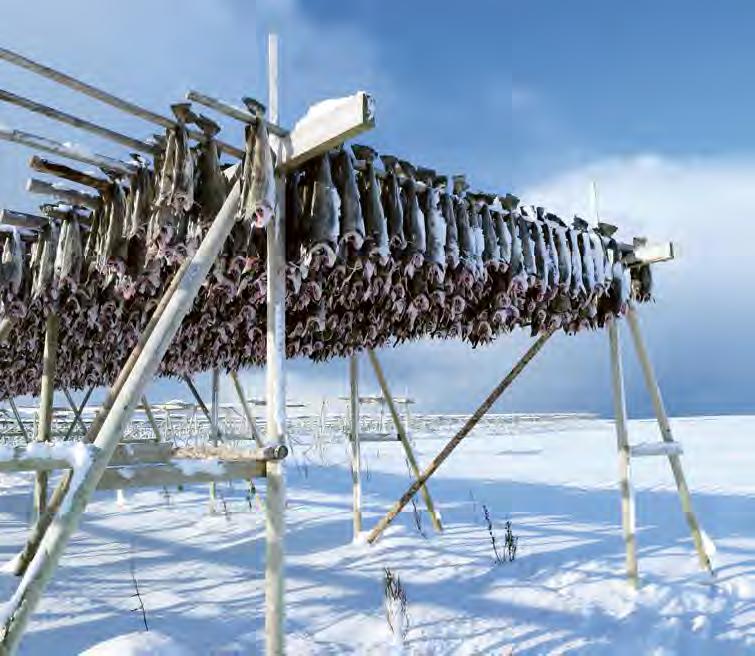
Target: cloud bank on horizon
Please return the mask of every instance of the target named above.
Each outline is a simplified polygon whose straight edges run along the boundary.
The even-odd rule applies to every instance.
[[[673,54],[682,41],[627,19],[621,29],[645,38],[648,52],[641,53],[617,42],[611,25],[595,34],[590,21],[602,18],[581,5],[551,10],[482,4],[472,30],[459,30],[456,22],[420,3],[396,4],[351,3],[335,8],[331,3],[261,0],[254,3],[99,3],[89,0],[61,3],[35,0],[11,3],[0,26],[0,43],[162,111],[192,87],[230,100],[251,93],[266,98],[264,34],[270,29],[281,32],[283,120],[290,124],[314,101],[367,88],[378,101],[378,128],[366,138],[381,149],[451,173],[466,171],[474,185],[502,192],[512,190],[526,202],[545,204],[566,218],[576,213],[591,218],[590,183],[598,184],[600,216],[621,226],[626,237],[638,234],[679,243],[680,259],[656,268],[658,302],[641,313],[669,409],[675,414],[745,412],[755,408],[750,382],[755,360],[748,338],[755,310],[749,286],[755,279],[751,246],[755,232],[749,218],[755,213],[755,139],[733,140],[719,124],[726,116],[719,111],[712,137],[698,120],[698,141],[677,104],[698,83],[696,71]],[[410,391],[428,411],[468,411],[483,398],[527,345],[528,337],[521,332],[478,350],[451,341],[407,344],[383,354],[385,365],[398,392]],[[554,340],[499,406],[500,411],[580,410],[610,413],[607,338],[601,333]],[[154,128],[1,63],[2,86],[142,137]],[[289,386],[292,396],[312,400],[346,391],[346,363],[292,362]],[[23,192],[29,151],[0,142],[0,199],[4,207],[33,210],[33,199]],[[70,129],[0,105],[0,123],[70,140]],[[630,408],[646,414],[649,408],[626,341]],[[151,393],[157,400],[186,394],[175,382],[159,381]],[[513,43],[501,42],[500,20],[515,17],[519,28]],[[549,36],[569,25],[575,30],[568,49],[560,50]],[[711,94],[701,94],[690,112],[711,112],[717,101]],[[83,135],[81,141],[106,154],[118,154],[111,145]],[[522,48],[528,26],[538,28],[538,48]],[[663,24],[668,11],[646,6],[644,16]],[[259,392],[263,387],[261,372],[249,372],[246,385]],[[396,12],[418,30],[396,30]],[[658,87],[652,103],[633,90]],[[689,12],[689,20],[702,31],[705,21]],[[364,364],[364,386],[375,390]],[[664,84],[675,70],[676,87]],[[579,34],[593,40],[579,47]],[[739,88],[732,73],[731,94]],[[605,91],[596,102],[598,82]]]

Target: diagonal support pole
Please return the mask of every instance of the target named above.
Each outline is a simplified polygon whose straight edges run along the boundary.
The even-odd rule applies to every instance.
[[[634,306],[630,304],[627,314],[627,318],[630,330],[643,373],[647,389],[650,395],[663,441],[669,443],[674,443],[673,435],[657,381],[642,335]],[[680,457],[678,453],[669,452],[668,457],[675,481],[685,518],[691,533],[701,568],[713,575],[714,571],[709,554],[707,553],[700,526],[692,506],[691,497],[682,466]]]
[[[375,542],[385,529],[409,502],[417,492],[438,469],[454,450],[489,410],[502,394],[514,381],[541,349],[554,332],[550,331],[541,335],[527,351],[504,379],[499,383],[462,427],[417,479],[372,530],[368,536],[367,541],[371,544]]]
[[[631,586],[636,588],[638,584],[638,569],[636,543],[635,510],[633,491],[630,480],[631,471],[625,395],[622,360],[619,338],[618,322],[614,320],[608,326],[613,394],[614,410],[619,458],[619,468],[621,499],[622,521],[626,552],[626,567],[628,580]]]
[[[90,464],[71,481],[69,494],[46,533],[36,554],[7,607],[7,612],[0,634],[0,656],[10,656],[15,652],[30,616],[37,604],[82,516],[88,502],[95,490],[147,386],[154,376],[200,289],[235,222],[240,195],[240,184],[236,182],[193,257],[167,305],[123,385],[103,423],[95,443],[99,451]]]
[[[73,398],[68,389],[64,387],[63,391],[70,407],[74,414],[74,416],[70,424],[64,437],[64,441],[68,440],[71,435],[76,424],[78,424],[85,436],[87,429],[81,418],[81,415],[86,404],[94,388],[92,387],[87,391],[81,405],[77,407]]]
[[[27,432],[17,407],[13,398],[9,396],[8,401],[10,406],[16,422],[26,443],[30,441],[29,433]]]
[[[154,434],[156,442],[162,442],[162,436],[151,406],[148,401],[146,395],[142,395],[141,402],[143,408],[146,416]]]
[[[372,349],[368,349],[368,355],[380,387],[389,409],[394,424],[405,452],[406,457],[409,463],[415,478],[419,479],[420,475],[419,466],[401,420],[394,400],[390,392],[384,373],[377,357]],[[421,488],[424,501],[436,531],[442,531],[442,525],[427,487],[423,484]]]
[[[162,316],[169,301],[177,289],[190,263],[187,258],[180,266],[163,294],[148,323],[114,383],[108,391],[100,410],[96,415],[83,439],[84,443],[90,444],[94,442],[124,383],[133,369],[138,357],[144,348],[158,321]],[[20,552],[14,574],[20,576],[24,574],[28,565],[34,557],[45,534],[60,506],[68,490],[71,480],[72,474],[69,469],[64,475],[49,500],[48,506],[45,513],[39,517],[27,540],[24,549]]]
[[[260,437],[254,416],[245,397],[243,390],[236,371],[231,371],[230,376],[247,422],[250,428],[253,437],[258,446],[262,447],[263,443]]]

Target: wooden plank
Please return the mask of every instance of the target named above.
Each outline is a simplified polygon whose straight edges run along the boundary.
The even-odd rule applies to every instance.
[[[229,461],[193,459],[182,459],[160,464],[128,466],[111,466],[106,468],[97,486],[97,490],[106,490],[206,483],[235,480],[246,480],[266,476],[266,465],[264,461],[251,460]]]
[[[66,165],[50,161],[35,155],[31,159],[29,163],[30,168],[38,172],[47,174],[62,178],[76,183],[96,189],[99,193],[107,193],[113,185],[108,179],[81,172]]]
[[[365,92],[361,91],[349,97],[324,101],[329,105],[321,104],[321,110],[315,107],[310,119],[306,116],[296,125],[283,143],[284,149],[281,166],[286,169],[296,168],[306,161],[324,153],[375,126],[373,99]]]
[[[388,443],[401,442],[398,433],[376,432],[365,432],[360,434],[360,442],[379,442]]]
[[[619,475],[620,485],[622,522],[625,544],[625,557],[627,578],[631,586],[636,588],[638,584],[638,571],[636,541],[635,512],[634,498],[630,476],[630,456],[623,372],[617,322],[613,321],[609,325],[609,338],[614,411],[617,437],[617,445],[619,456]]]
[[[650,264],[668,261],[675,259],[677,250],[673,242],[660,243],[640,245],[634,247],[632,253],[628,256],[626,261],[629,266],[635,266],[643,264]]]
[[[682,455],[684,452],[682,445],[678,442],[646,442],[635,444],[630,446],[630,456],[635,457],[659,456]]]
[[[101,206],[102,199],[98,196],[75,190],[66,188],[37,179],[32,178],[27,181],[26,190],[31,193],[51,196],[65,203],[97,209]]]

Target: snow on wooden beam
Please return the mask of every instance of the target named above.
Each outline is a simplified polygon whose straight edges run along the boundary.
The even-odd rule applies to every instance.
[[[137,170],[136,166],[116,159],[90,152],[82,147],[60,142],[20,130],[0,128],[0,139],[66,158],[102,168],[110,169],[124,174],[131,173]]]
[[[259,460],[248,460],[228,461],[201,459],[181,459],[162,464],[113,467],[106,468],[97,487],[98,490],[104,490],[188,484],[235,480],[247,480],[266,476],[266,462]]]
[[[676,253],[675,245],[671,242],[665,242],[663,243],[638,245],[634,247],[633,251],[629,256],[627,261],[630,266],[635,266],[643,264],[650,264],[668,261],[675,259]]]
[[[312,106],[305,115],[295,126],[283,143],[284,155],[281,164],[285,169],[292,169],[317,156],[374,127],[375,123],[374,112],[374,102],[370,94],[360,91],[353,95],[343,98],[327,100]]]
[[[682,445],[677,442],[645,442],[630,446],[630,454],[632,457],[655,456],[659,456],[682,455],[684,451]]]
[[[101,197],[90,194],[63,187],[56,184],[52,184],[35,178],[31,178],[27,181],[26,190],[31,193],[51,196],[66,203],[88,207],[94,209],[98,209],[101,204]]]
[[[44,217],[6,209],[0,210],[0,223],[10,227],[21,228],[31,230],[40,230],[50,222]]]

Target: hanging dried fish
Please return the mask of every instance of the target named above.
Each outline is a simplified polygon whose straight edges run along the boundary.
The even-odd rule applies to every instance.
[[[127,215],[125,225],[125,236],[129,239],[138,234],[144,234],[149,222],[154,192],[154,183],[153,176],[145,159],[139,155],[131,155],[139,168],[130,176]]]
[[[54,264],[54,278],[59,285],[61,282],[78,283],[83,259],[83,249],[79,223],[75,212],[71,212],[63,221]]]
[[[361,179],[361,199],[364,216],[368,253],[377,254],[384,262],[390,254],[390,248],[387,223],[381,200],[381,190],[377,178],[375,167],[375,159],[377,154],[373,149],[366,146],[352,145],[355,156],[365,162],[365,169]]]
[[[309,219],[309,255],[322,251],[326,253],[330,267],[335,263],[337,243],[339,235],[340,198],[332,181],[330,158],[328,154],[323,154],[319,160],[313,193],[312,204]]]
[[[14,227],[11,234],[6,239],[2,256],[0,275],[0,283],[14,296],[18,295],[21,288],[24,276],[24,261],[26,253],[24,244],[18,229]]]
[[[405,198],[404,221],[404,233],[409,251],[413,253],[425,254],[426,249],[426,243],[425,220],[424,215],[419,205],[415,175],[416,171],[414,166],[407,162],[400,160],[401,171],[407,177],[402,186]]]
[[[200,114],[196,119],[196,123],[204,133],[204,140],[199,143],[196,150],[197,172],[197,181],[195,195],[195,200],[199,208],[199,214],[203,223],[211,223],[219,212],[227,195],[227,181],[220,166],[218,146],[215,138],[221,128],[213,121]]]
[[[487,202],[482,202],[480,209],[480,215],[483,237],[483,251],[482,256],[483,262],[497,267],[500,261],[500,249],[494,221]]]
[[[383,202],[388,222],[388,232],[391,248],[402,249],[406,247],[406,240],[404,230],[404,213],[397,170],[399,161],[394,157],[382,154],[381,159],[386,169],[386,176],[383,188]]]
[[[254,126],[247,126],[247,148],[242,176],[241,201],[239,209],[239,219],[246,220],[257,228],[265,228],[273,216],[276,205],[276,192],[273,153],[269,141],[268,133],[265,121],[259,116]]]
[[[340,237],[339,242],[342,247],[348,245],[357,252],[363,245],[365,234],[365,227],[356,176],[350,151],[340,147],[332,157],[334,168],[336,185],[341,200],[340,209]]]
[[[579,231],[572,227],[568,231],[569,242],[572,260],[571,293],[572,297],[586,295],[587,292],[585,286],[583,272],[581,251],[579,241]]]
[[[124,228],[126,220],[127,206],[124,190],[119,181],[114,181],[111,187],[107,207],[107,214],[106,229],[100,250],[100,255],[108,262],[115,260],[121,260],[125,261],[127,242],[124,236]]]
[[[441,196],[441,207],[446,226],[446,240],[445,249],[447,262],[451,268],[455,268],[458,264],[460,256],[459,237],[458,225],[456,218],[453,199],[450,193],[444,191]],[[446,184],[446,179],[442,178],[442,184]]]
[[[36,298],[43,294],[50,286],[53,280],[55,259],[56,255],[59,236],[59,230],[57,224],[53,221],[49,221],[43,228],[40,233],[36,246],[37,250],[34,265],[32,270],[34,276],[32,290],[32,296]]]
[[[447,239],[446,220],[441,211],[440,202],[441,190],[436,187],[428,186],[425,195],[425,211],[424,209],[426,242],[425,259],[439,266],[443,270],[446,264],[446,253],[445,248]],[[428,177],[427,183],[431,182],[430,178],[434,177],[434,173]]]

